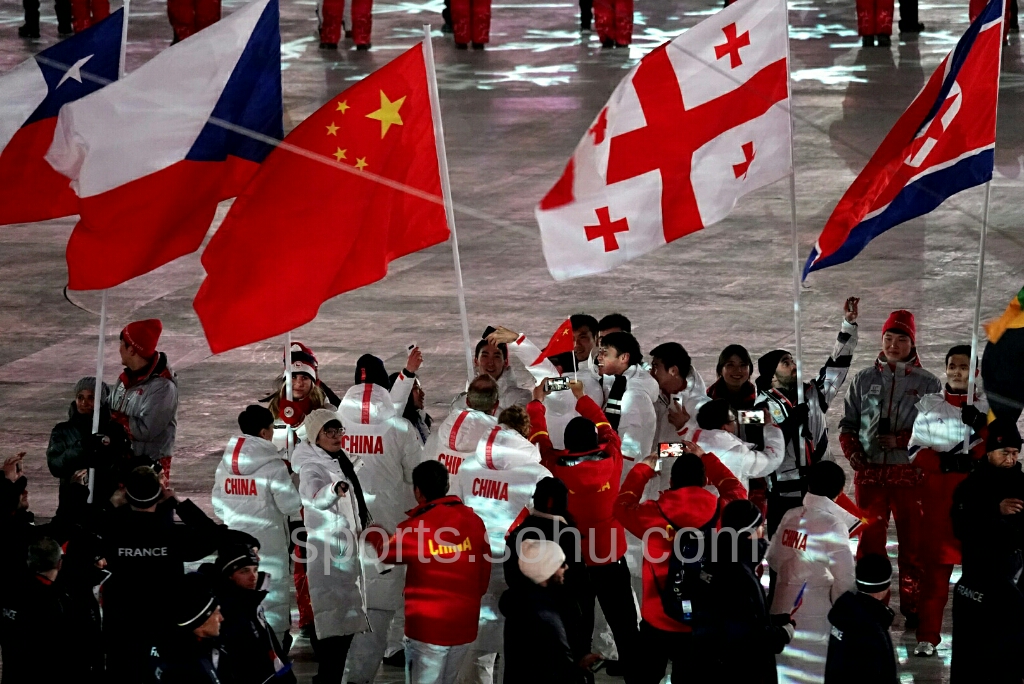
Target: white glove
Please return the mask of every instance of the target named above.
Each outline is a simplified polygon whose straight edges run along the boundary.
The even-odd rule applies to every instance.
[[[787,634],[786,644],[791,642],[794,636],[795,632],[795,624],[789,623],[785,625],[784,624],[783,628]]]

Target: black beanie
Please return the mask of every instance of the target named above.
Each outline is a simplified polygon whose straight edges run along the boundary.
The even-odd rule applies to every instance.
[[[272,413],[268,408],[258,405],[250,405],[238,415],[238,424],[243,434],[251,436],[258,436],[260,431],[274,425],[274,417]]]
[[[376,384],[387,390],[390,387],[389,378],[382,360],[370,354],[364,354],[358,359],[355,370],[355,384],[369,383]]]
[[[543,512],[554,515],[565,515],[567,511],[567,504],[568,490],[566,486],[560,479],[553,477],[546,477],[537,482],[533,498],[534,508]]]
[[[892,566],[888,557],[882,554],[873,553],[865,555],[856,562],[856,582],[858,590],[868,593],[878,593],[884,591],[890,587],[892,572]]]
[[[245,567],[259,565],[259,559],[250,546],[246,544],[231,544],[219,550],[216,562],[216,565],[224,576],[229,576],[236,571]]]
[[[1022,439],[1015,423],[1004,419],[997,419],[988,425],[988,433],[986,447],[986,451],[989,452],[1004,448],[1015,448],[1019,450],[1022,445]]]
[[[598,440],[596,427],[594,423],[585,417],[578,416],[570,420],[564,431],[564,447],[571,454],[584,454],[598,450]]]
[[[716,430],[721,429],[729,422],[731,409],[729,402],[725,399],[715,399],[704,403],[698,410],[697,419],[699,427],[704,430]]]
[[[172,594],[173,598],[171,602],[171,616],[175,625],[181,629],[190,631],[202,625],[214,612],[218,606],[216,599],[207,578],[197,573],[189,573],[179,579]]]
[[[763,355],[758,359],[757,364],[759,375],[756,381],[756,385],[759,391],[764,392],[771,388],[771,384],[772,380],[775,376],[779,363],[784,356],[790,354],[789,350],[777,349]]]
[[[141,466],[130,472],[125,483],[126,496],[128,503],[137,508],[149,508],[158,502],[162,494],[159,478],[151,467]]]

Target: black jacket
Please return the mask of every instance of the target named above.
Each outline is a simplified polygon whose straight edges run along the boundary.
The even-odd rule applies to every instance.
[[[164,612],[167,607],[159,595],[184,574],[184,562],[198,560],[216,551],[224,531],[188,500],[177,502],[171,500],[159,505],[156,512],[135,511],[126,505],[110,511],[104,520],[101,535],[111,577],[104,586],[104,633],[107,640],[157,643],[161,628],[170,623]],[[183,522],[174,521],[175,511]],[[147,619],[139,619],[143,610]]]
[[[897,684],[899,680],[896,657],[889,630],[894,618],[894,612],[877,599],[859,592],[846,592],[835,602],[828,615],[828,619],[832,626],[826,665],[825,684]]]
[[[505,580],[510,589],[527,589],[536,585],[523,574],[518,565],[519,556],[518,549],[522,541],[528,539],[541,539],[558,542],[564,553],[568,566],[564,578],[564,591],[576,604],[576,611],[582,611],[581,607],[587,604],[591,589],[586,566],[580,549],[581,537],[579,530],[567,518],[534,512],[523,520],[507,537],[507,556],[503,566]],[[587,625],[592,625],[591,620],[585,620],[580,629],[570,634],[570,642],[575,658],[580,659],[590,652],[591,634],[587,633]]]
[[[775,655],[781,652],[790,639],[783,625],[788,623],[788,615],[773,621],[762,585],[754,570],[763,553],[753,549],[748,535],[737,539],[734,550],[731,533],[718,536],[718,552],[715,560],[706,566],[703,574],[709,586],[709,612],[711,621],[706,631],[698,635],[698,641],[715,661],[714,671],[721,676],[721,681],[740,682],[747,684],[773,684],[777,681]]]
[[[60,479],[62,484],[69,482],[76,471],[91,468],[96,468],[96,479],[94,502],[107,501],[130,468],[139,465],[150,465],[149,459],[138,460],[134,457],[129,439],[120,425],[110,419],[110,411],[105,407],[101,408],[99,434],[92,435],[92,414],[80,414],[72,401],[67,421],[58,424],[52,429],[47,450],[47,465],[52,475]]]
[[[572,635],[579,627],[579,614],[575,599],[569,595],[564,586],[555,585],[543,587],[531,583],[531,586],[508,590],[500,597],[499,608],[506,618],[504,630],[505,684],[583,684],[587,673],[577,665],[578,660],[570,644],[577,639]]]
[[[205,639],[200,641],[191,631],[183,632],[179,629],[166,637],[159,647],[150,652],[154,663],[154,677],[159,684],[250,684],[236,676],[233,659],[217,640]]]
[[[1024,499],[1024,473],[1019,463],[1011,468],[998,468],[982,459],[975,469],[954,491],[952,514],[954,533],[961,542],[963,576],[977,582],[1008,581],[1024,566],[1021,555],[1024,550],[1024,513],[1004,517],[999,510],[1000,501],[1009,498]]]
[[[259,684],[273,678],[279,669],[275,664],[275,654],[279,663],[280,671],[284,671],[288,659],[273,630],[268,627],[261,604],[268,593],[266,589],[249,590],[240,587],[229,580],[219,577],[215,584],[217,597],[224,620],[221,626],[220,642],[225,650],[231,654],[236,679],[240,682]],[[295,684],[295,675],[289,671],[273,680],[274,684]],[[266,586],[268,576],[260,572],[258,586]],[[211,574],[212,568],[205,566],[201,570]]]
[[[92,671],[89,654],[78,639],[77,628],[83,618],[76,611],[76,607],[59,584],[25,570],[19,581],[5,587],[0,615],[0,641],[3,651],[3,684],[12,684],[45,682],[90,682],[99,680],[99,674]]]

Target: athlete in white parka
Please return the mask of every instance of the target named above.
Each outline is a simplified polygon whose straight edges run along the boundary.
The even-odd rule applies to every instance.
[[[340,446],[351,458],[362,487],[365,502],[373,521],[391,533],[416,504],[412,488],[412,471],[423,459],[422,447],[415,429],[397,413],[387,386],[389,378],[380,359],[366,354],[356,363],[356,383],[343,397],[339,413],[345,432]],[[351,684],[369,684],[374,678],[386,651],[389,626],[396,615],[404,610],[402,596],[405,578],[405,566],[366,567],[366,598],[371,631],[357,635],[353,641],[348,662],[347,681]]]
[[[269,592],[262,605],[269,625],[282,641],[289,631],[290,621],[292,575],[290,569],[289,517],[298,517],[302,503],[283,459],[272,442],[274,417],[271,412],[262,406],[250,405],[237,419],[244,435],[231,438],[217,467],[212,495],[213,511],[230,529],[246,532],[260,541],[260,568],[270,576]]]
[[[657,431],[657,418],[654,406],[660,392],[658,384],[641,365],[642,357],[639,345],[630,333],[614,332],[603,335],[597,358],[597,367],[602,376],[602,385],[604,396],[602,407],[612,426],[619,435],[622,442],[621,450],[624,460],[622,477],[623,481],[633,466],[651,454]]]
[[[498,424],[495,415],[499,408],[499,397],[497,384],[490,375],[483,374],[472,380],[460,407],[455,407],[447,417],[429,437],[424,447],[424,460],[440,460],[446,467],[454,481],[466,459],[474,457],[478,443]]]
[[[552,475],[541,463],[539,448],[513,429],[496,425],[479,441],[475,454],[464,461],[457,477],[453,477],[450,493],[458,496],[484,520],[493,559],[503,560],[506,549],[505,537],[519,518],[529,510],[537,482]],[[489,684],[494,678],[495,655],[503,651],[504,618],[498,608],[499,599],[507,587],[499,561],[492,567],[489,587],[482,600],[478,635],[464,664],[462,681],[477,684]]]
[[[803,505],[790,510],[785,513],[767,551],[766,558],[772,570],[779,574],[771,610],[772,614],[792,614],[796,624],[795,636],[776,659],[779,684],[823,682],[831,628],[827,617],[833,603],[847,591],[855,591],[855,563],[850,541],[850,532],[861,523],[859,519],[839,506],[834,500],[843,490],[846,479],[841,467],[833,461],[822,461],[811,466],[807,480],[809,492],[803,498]]]

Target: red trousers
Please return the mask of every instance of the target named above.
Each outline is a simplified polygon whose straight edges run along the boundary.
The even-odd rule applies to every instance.
[[[594,0],[593,7],[595,26],[599,39],[603,42],[610,40],[620,46],[630,45],[633,27],[633,0]]]
[[[451,0],[451,14],[453,27],[454,41],[459,44],[466,44],[470,43],[485,44],[489,42],[489,34],[491,18],[491,0]]]
[[[209,26],[218,21],[221,16],[221,5],[220,0],[168,0],[168,16],[174,32],[175,40],[180,41]]]
[[[972,22],[978,17],[987,5],[986,0],[969,0],[969,21]],[[1008,1],[1005,8],[1004,36],[1007,35],[1009,27],[1016,24],[1012,19],[1012,12],[1013,8],[1012,3]]]
[[[293,579],[296,590],[296,600],[299,617],[298,626],[301,628],[313,623],[314,618],[310,598],[309,591],[308,578],[306,574],[306,565],[304,561],[300,562],[296,561],[294,564]],[[295,548],[295,556],[298,558],[304,558],[302,547],[297,545]]]
[[[72,18],[72,24],[75,34],[83,31],[99,21],[107,17],[110,13],[109,4],[109,0],[71,0]]]
[[[918,642],[928,642],[938,646],[941,640],[941,631],[944,609],[948,600],[950,591],[949,582],[954,568],[953,564],[926,564],[923,569],[923,573],[918,602],[918,610],[920,622],[916,635]]]
[[[894,12],[894,0],[856,0],[856,6],[858,26],[859,36],[891,35]]]
[[[341,40],[341,29],[343,20],[345,0],[323,0],[320,9],[320,42],[337,45]],[[353,40],[356,45],[369,45],[371,41],[372,18],[371,20],[372,0],[351,0],[352,24],[351,28]]]
[[[887,530],[890,512],[897,527],[900,607],[903,614],[917,612],[922,572],[918,551],[921,528],[922,511],[919,486],[908,487],[856,484],[855,491],[858,506],[863,509],[869,518],[880,518],[880,524],[867,525],[861,537],[857,554],[858,558],[868,553],[886,554]]]
[[[165,476],[168,483],[170,482],[170,477],[172,457],[169,456],[158,459],[161,466],[163,475]]]

